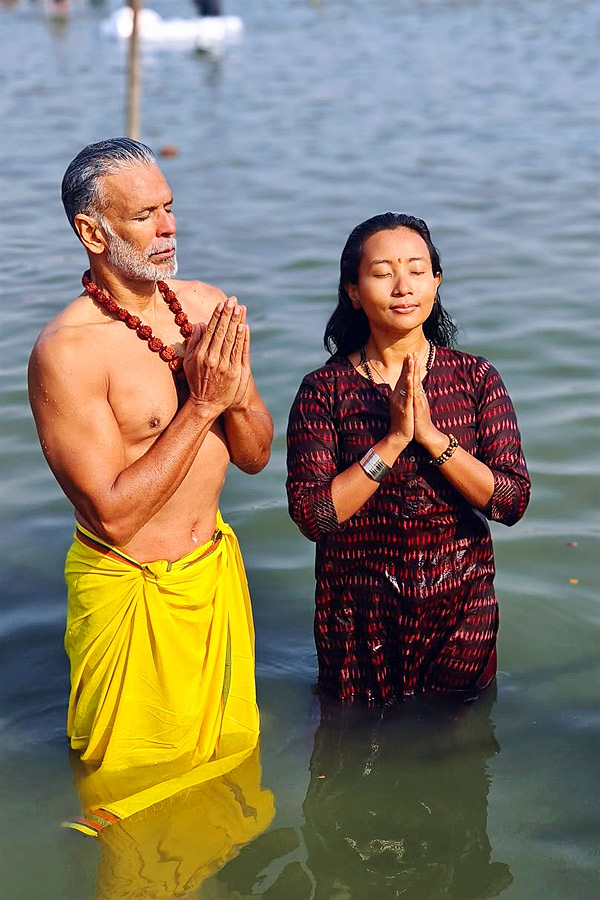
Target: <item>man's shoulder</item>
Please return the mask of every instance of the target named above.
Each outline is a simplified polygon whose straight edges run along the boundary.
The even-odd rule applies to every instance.
[[[51,364],[60,365],[64,362],[64,358],[80,352],[82,345],[86,345],[89,349],[93,349],[94,343],[91,339],[90,330],[99,324],[84,296],[78,296],[44,326],[38,336],[32,350],[32,357],[41,361],[47,360]]]
[[[219,288],[211,284],[197,280],[186,280],[168,279],[167,284],[176,295],[184,310],[193,321],[198,321],[203,318],[211,315],[216,305],[228,296]]]

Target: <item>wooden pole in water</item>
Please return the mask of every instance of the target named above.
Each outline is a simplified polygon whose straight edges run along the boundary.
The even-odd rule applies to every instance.
[[[127,136],[139,141],[139,131],[140,113],[139,115],[141,82],[140,75],[139,46],[139,19],[138,14],[142,7],[143,0],[129,0],[133,13],[132,30],[129,42],[127,79]]]

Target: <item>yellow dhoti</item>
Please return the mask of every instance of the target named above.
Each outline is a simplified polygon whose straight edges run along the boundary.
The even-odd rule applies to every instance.
[[[243,563],[235,535],[218,515],[213,539],[176,562],[159,561],[142,564],[99,541],[94,535],[79,526],[66,560],[65,573],[68,590],[68,610],[65,646],[72,667],[67,729],[72,748],[79,752],[78,787],[85,812],[95,811],[88,824],[93,832],[114,818],[125,818],[178,792],[229,771],[251,753],[258,740],[259,723],[254,676],[254,636],[251,608]]]

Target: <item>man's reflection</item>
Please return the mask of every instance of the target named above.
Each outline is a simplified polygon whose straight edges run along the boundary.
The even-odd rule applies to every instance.
[[[260,753],[257,747],[250,757],[231,772],[175,794],[162,802],[100,830],[97,838],[101,854],[94,900],[167,900],[197,897],[200,884],[236,855],[242,847],[268,827],[274,815],[274,800],[272,792],[261,787]]]
[[[304,805],[307,867],[317,885],[314,899],[385,900],[401,896],[407,900],[483,900],[497,895],[513,881],[507,864],[490,861],[491,849],[487,833],[487,799],[490,780],[485,761],[499,751],[490,715],[495,689],[491,689],[478,703],[461,708],[411,703],[391,712],[345,711],[323,707],[310,767],[311,779]]]

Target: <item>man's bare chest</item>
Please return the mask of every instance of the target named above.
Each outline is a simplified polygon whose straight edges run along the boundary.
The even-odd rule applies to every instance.
[[[168,369],[164,373],[154,367],[147,366],[129,367],[127,372],[113,374],[109,380],[108,400],[126,445],[155,438],[163,432],[168,426],[177,412],[181,401],[172,375]],[[187,394],[187,390],[180,390],[180,395]]]
[[[150,351],[146,342],[139,339],[135,332],[128,329],[120,322],[114,322],[101,335],[94,354],[104,369],[107,399],[126,445],[138,443],[156,438],[169,424],[188,395],[186,380],[177,380],[167,365],[157,354]],[[162,339],[176,345],[176,334],[165,334]],[[178,347],[180,354],[184,348]]]

